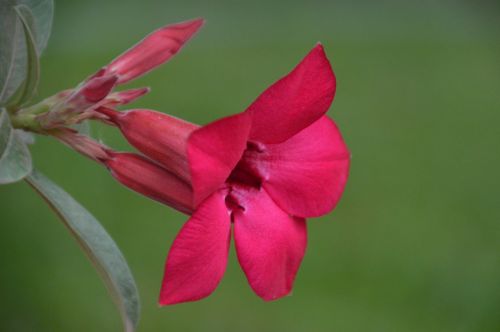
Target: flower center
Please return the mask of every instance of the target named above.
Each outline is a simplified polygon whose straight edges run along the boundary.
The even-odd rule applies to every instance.
[[[265,148],[262,144],[254,142],[248,142],[247,147],[242,157],[226,181],[229,187],[229,192],[226,198],[226,206],[231,210],[239,209],[241,210],[245,210],[245,193],[261,189],[263,178],[262,173],[258,166],[257,160],[259,155],[265,152]]]
[[[256,157],[264,152],[265,148],[262,144],[254,142],[248,142],[246,150],[244,152],[242,157],[230,175],[227,181],[229,185],[235,185],[248,186],[259,189],[262,183],[262,177],[259,169],[256,162]]]

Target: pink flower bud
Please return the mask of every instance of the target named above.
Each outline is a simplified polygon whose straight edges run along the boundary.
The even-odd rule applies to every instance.
[[[79,134],[76,130],[69,128],[59,128],[46,132],[55,137],[68,146],[74,150],[91,159],[101,163],[109,157],[107,151],[107,147],[93,140],[86,136]]]
[[[182,47],[199,29],[204,23],[204,19],[197,19],[174,24],[160,28],[149,35],[137,44],[110,63],[104,70],[103,74],[116,73],[119,77],[118,83],[122,84],[138,77],[146,73],[165,62],[177,53]]]
[[[59,128],[46,132],[58,139],[66,145],[85,156],[104,165],[110,170],[112,175],[122,184],[129,188],[154,200],[172,207],[184,213],[189,214],[193,211],[193,198],[191,186],[177,176],[156,163],[145,157],[132,153],[122,153],[116,152],[86,136],[80,134],[74,130],[69,128]]]
[[[108,121],[114,123],[121,131],[130,144],[150,158],[158,162],[164,167],[178,176],[186,182],[190,183],[190,179],[186,148],[189,135],[199,126],[157,111],[141,109],[136,109],[123,112],[118,112],[108,108],[100,108],[96,111],[109,117]]]
[[[189,214],[193,211],[192,202],[192,191],[190,186],[185,182],[180,179],[174,174],[148,159],[139,155],[131,153],[108,152],[109,158],[103,162],[110,170],[112,175],[122,184],[131,189],[159,202],[170,206],[184,213]]]
[[[53,105],[51,111],[39,116],[38,120],[41,126],[45,129],[50,129],[74,124],[91,117],[95,114],[92,109],[96,104],[105,98],[115,86],[118,79],[117,75],[109,75],[105,76],[95,77],[86,82],[79,88],[68,95],[57,104]]]
[[[141,76],[171,59],[198,30],[205,21],[201,19],[193,20],[174,24],[163,27],[151,33],[134,46],[89,77],[62,100],[58,100],[57,104],[51,105],[49,111],[37,118],[41,128],[48,130],[78,123],[86,119],[98,117],[95,109],[102,106],[109,107],[126,104],[132,101],[148,92],[149,88],[134,89],[115,93],[111,92],[117,85],[122,84]]]

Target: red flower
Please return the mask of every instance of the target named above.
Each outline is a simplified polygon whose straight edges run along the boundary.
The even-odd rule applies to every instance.
[[[221,279],[226,268],[232,222],[237,256],[250,285],[257,295],[266,300],[273,300],[286,295],[291,291],[296,274],[306,249],[306,218],[324,215],[333,209],[340,198],[347,180],[350,155],[334,122],[325,116],[335,93],[335,78],[322,46],[318,44],[292,72],[272,85],[243,113],[221,119],[198,129],[190,127],[186,150],[196,210],[177,236],[168,255],[159,302],[164,305],[201,299],[212,293]],[[142,139],[131,143],[153,159],[159,160],[159,150],[144,149],[145,143]],[[115,120],[123,131],[130,134],[134,128],[123,129],[123,120]]]
[[[138,77],[171,58],[202,25],[201,19],[165,27],[153,33],[81,84],[79,88],[59,93],[45,101],[50,111],[39,116],[41,127],[81,153],[107,166],[117,180],[133,190],[191,215],[176,238],[168,255],[159,302],[164,305],[201,299],[212,293],[221,279],[226,267],[232,223],[238,259],[253,290],[264,300],[273,300],[289,294],[306,248],[306,218],[324,215],[334,208],[344,189],[348,174],[350,155],[334,122],[325,115],[333,99],[335,91],[335,77],[321,45],[316,46],[293,71],[263,92],[245,112],[224,118],[201,127],[161,113],[147,110],[114,111],[112,107],[129,102],[145,93],[148,89],[138,89],[112,93],[114,87]],[[130,143],[146,156],[116,152],[70,129],[61,127],[80,121],[88,117],[97,117],[119,128]]]
[[[104,162],[121,183],[145,195],[192,215],[177,236],[169,253],[159,303],[164,305],[197,300],[207,296],[216,288],[225,270],[229,246],[231,223],[234,223],[234,236],[238,258],[252,288],[264,300],[276,299],[289,293],[306,248],[306,217],[322,216],[332,210],[340,198],[347,179],[350,155],[334,122],[324,115],[332,102],[335,91],[335,78],[322,47],[318,44],[292,72],[271,86],[243,113],[227,117],[200,128],[195,125],[159,112],[148,110],[132,110],[120,113],[105,107],[97,109],[106,120],[119,128],[130,143],[152,160],[126,154],[111,153],[111,159]]]

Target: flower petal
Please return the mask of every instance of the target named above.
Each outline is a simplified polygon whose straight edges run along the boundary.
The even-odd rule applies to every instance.
[[[109,107],[115,107],[119,105],[123,105],[128,104],[134,101],[138,98],[148,93],[151,90],[147,87],[142,88],[132,89],[111,93],[107,96],[104,101],[100,106]]]
[[[250,157],[264,175],[263,186],[276,203],[284,210],[292,215],[304,217],[320,216],[332,210],[341,197],[348,175],[350,158],[350,154],[335,123],[324,115],[322,118],[283,143],[266,145],[265,153],[253,154]]]
[[[307,241],[307,236],[305,219],[290,216],[278,207],[267,194],[264,190],[251,189],[253,190],[236,194],[238,203],[243,206],[245,210],[234,210],[234,229],[235,243],[238,259],[254,292],[266,301],[274,300],[286,295],[291,291],[296,274],[305,252]]]
[[[203,24],[205,20],[199,19],[183,22],[166,26],[155,31],[146,37],[136,45],[110,63],[110,65],[104,70],[109,73],[117,73],[120,77],[118,83],[122,84],[144,74],[167,61],[180,50],[185,43],[194,35]]]
[[[335,77],[321,44],[317,44],[292,72],[275,83],[266,90],[251,104],[247,110],[252,116],[252,122],[251,139],[266,143],[278,143],[287,139],[317,120],[326,113],[334,97],[336,85]]]
[[[168,305],[183,302],[199,300],[211,294],[219,283],[225,271],[230,241],[230,217],[224,201],[226,193],[219,191],[208,198],[196,211],[183,227],[174,242],[168,255],[159,301],[160,305]]]
[[[82,88],[77,91],[74,96],[82,95],[89,104],[96,103],[100,101],[106,97],[115,86],[118,80],[118,76],[112,74],[103,76],[95,77],[86,82],[82,87]],[[71,98],[70,100],[67,102],[71,102]]]
[[[196,130],[192,133],[188,140],[188,157],[192,184],[194,195],[194,205],[196,206],[212,193],[220,187],[228,177],[233,169],[237,164],[245,149],[251,124],[248,114],[244,113],[240,113],[232,116],[226,117],[211,123]]]

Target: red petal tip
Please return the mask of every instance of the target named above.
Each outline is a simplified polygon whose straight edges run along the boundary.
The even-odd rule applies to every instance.
[[[94,78],[88,81],[81,90],[81,93],[85,98],[88,102],[97,102],[103,99],[109,94],[116,84],[118,80],[118,75],[108,75]]]

